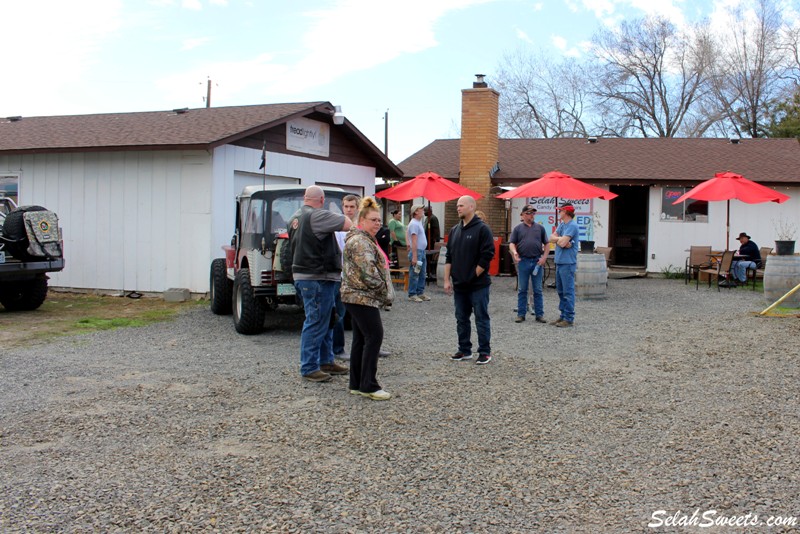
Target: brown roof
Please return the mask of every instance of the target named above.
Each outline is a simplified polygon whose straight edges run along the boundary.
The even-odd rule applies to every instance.
[[[279,125],[293,118],[306,116],[320,120],[330,120],[334,107],[328,102],[291,103],[187,109],[166,111],[60,116],[0,118],[0,154],[40,153],[85,150],[122,150],[129,149],[146,150],[169,149],[209,149],[235,141]],[[401,171],[350,122],[346,119],[341,131],[374,161],[380,176],[395,177],[401,175]]]
[[[716,172],[733,171],[758,182],[779,184],[800,183],[800,143],[795,139],[742,139],[736,145],[727,139],[695,138],[600,138],[593,144],[584,139],[499,139],[499,170],[492,181],[497,185],[519,185],[537,178],[548,171],[559,170],[584,181],[622,184],[665,183],[680,185],[710,179]],[[435,141],[399,164],[406,177],[412,177],[422,172],[432,170],[450,179],[458,179],[460,146],[460,139]]]

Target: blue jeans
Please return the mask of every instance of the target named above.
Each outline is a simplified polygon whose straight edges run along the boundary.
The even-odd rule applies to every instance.
[[[575,308],[575,276],[577,264],[556,264],[556,289],[560,300],[559,304],[560,316],[561,319],[569,322],[574,322]]]
[[[454,291],[455,318],[456,316],[458,343],[458,351],[466,355],[472,355],[471,328],[470,316],[474,311],[478,340],[478,354],[491,354],[491,330],[488,310],[490,290],[490,285],[470,292]]]
[[[746,272],[749,269],[755,270],[757,267],[756,263],[751,261],[734,261],[732,264],[732,269],[735,277],[738,282],[744,283],[747,281]]]
[[[329,326],[334,303],[334,290],[336,281],[297,280],[295,286],[302,296],[304,305],[305,319],[302,330],[300,343],[301,375],[307,375],[321,369],[320,365],[333,363],[332,345],[333,329]]]
[[[341,300],[340,292],[341,282],[335,282],[334,295],[334,308],[337,314],[338,319],[334,325],[333,332],[333,338],[332,347],[334,355],[342,353],[345,351],[344,318],[346,311],[345,305]]]
[[[417,275],[414,271],[415,265],[412,260],[412,252],[408,251],[409,263],[409,277],[408,296],[410,297],[423,294],[425,289],[427,268],[425,250],[421,249],[417,249],[417,259],[422,261],[421,270]]]
[[[525,258],[521,258],[517,265],[518,277],[518,300],[517,315],[524,317],[528,308],[528,296],[529,282],[532,284],[534,297],[534,310],[535,316],[540,317],[544,316],[544,305],[542,285],[543,279],[543,269],[541,265],[536,275],[532,274],[537,264],[537,259]]]

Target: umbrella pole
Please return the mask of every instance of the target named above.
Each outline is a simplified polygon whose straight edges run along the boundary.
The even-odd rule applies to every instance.
[[[730,200],[727,200],[727,204],[726,227],[726,244],[725,251],[729,250],[729,246],[730,222]]]

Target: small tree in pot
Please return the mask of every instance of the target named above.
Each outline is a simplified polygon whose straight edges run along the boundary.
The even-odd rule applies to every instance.
[[[777,238],[775,241],[775,251],[776,255],[793,255],[795,248],[795,237],[797,229],[796,224],[785,219],[781,218],[773,221],[776,232]]]

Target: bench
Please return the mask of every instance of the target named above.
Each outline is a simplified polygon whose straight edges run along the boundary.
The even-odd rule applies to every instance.
[[[408,292],[409,278],[409,270],[406,266],[405,268],[394,268],[390,269],[390,277],[392,282],[397,284],[402,283],[404,291]]]

